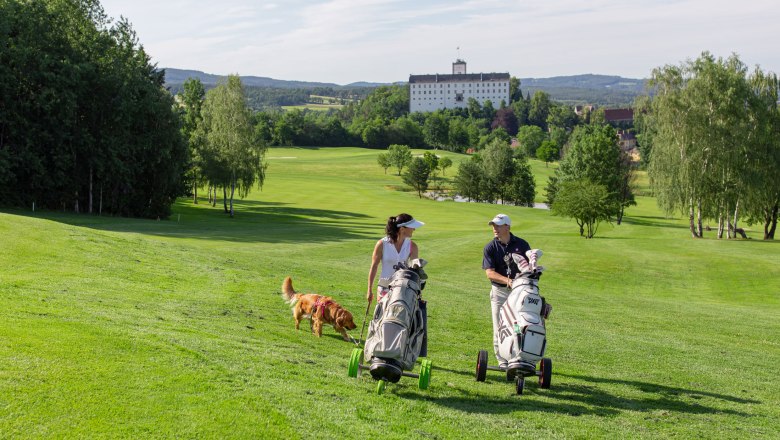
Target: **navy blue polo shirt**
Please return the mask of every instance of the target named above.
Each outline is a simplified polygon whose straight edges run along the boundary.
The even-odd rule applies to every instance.
[[[502,275],[508,276],[513,280],[519,271],[517,266],[512,259],[509,267],[509,274],[507,271],[507,265],[505,257],[512,253],[520,254],[527,260],[526,252],[531,249],[529,244],[525,240],[515,236],[510,233],[510,239],[507,245],[503,245],[496,237],[484,247],[482,268],[483,270],[492,269]],[[503,284],[491,281],[492,284],[499,287],[507,287]]]

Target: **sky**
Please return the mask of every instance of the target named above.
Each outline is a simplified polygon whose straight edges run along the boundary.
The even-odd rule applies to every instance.
[[[697,57],[705,50],[720,58],[736,53],[746,65],[779,73],[780,4],[775,0],[566,0],[303,0],[101,0],[105,13],[116,20],[123,16],[131,23],[141,44],[157,66],[193,70],[220,75],[262,76],[277,79],[333,83],[343,85],[360,81],[389,83],[408,80],[410,74],[452,73],[452,62],[459,58],[466,60],[468,73],[507,72],[518,78],[542,78],[590,73],[647,79],[655,67],[678,64]]]

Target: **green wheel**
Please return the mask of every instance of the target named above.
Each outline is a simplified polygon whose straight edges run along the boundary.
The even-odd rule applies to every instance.
[[[363,350],[359,348],[355,348],[352,352],[349,364],[348,371],[348,376],[356,378],[358,376],[360,368],[360,362],[363,356]]]
[[[382,395],[385,390],[386,385],[386,381],[384,380],[379,380],[377,384],[376,391],[377,394]]]
[[[427,360],[422,361],[420,369],[418,388],[422,390],[426,390],[430,383],[432,363],[431,361],[426,359]]]

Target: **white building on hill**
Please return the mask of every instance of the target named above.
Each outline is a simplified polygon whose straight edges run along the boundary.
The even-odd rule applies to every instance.
[[[484,73],[470,74],[466,73],[466,62],[458,58],[452,65],[453,74],[410,75],[409,79],[410,99],[410,112],[427,112],[439,109],[467,108],[469,98],[475,98],[481,105],[489,99],[496,109],[502,100],[509,104],[509,85],[510,77],[509,73]]]

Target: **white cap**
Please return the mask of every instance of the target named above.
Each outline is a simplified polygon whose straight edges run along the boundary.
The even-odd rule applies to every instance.
[[[413,218],[412,219],[406,222],[395,225],[399,228],[402,227],[412,228],[410,229],[416,229],[424,225],[424,223]]]
[[[511,227],[511,220],[509,216],[505,214],[498,214],[487,224],[491,225],[495,225],[499,226],[504,225],[510,225]]]

